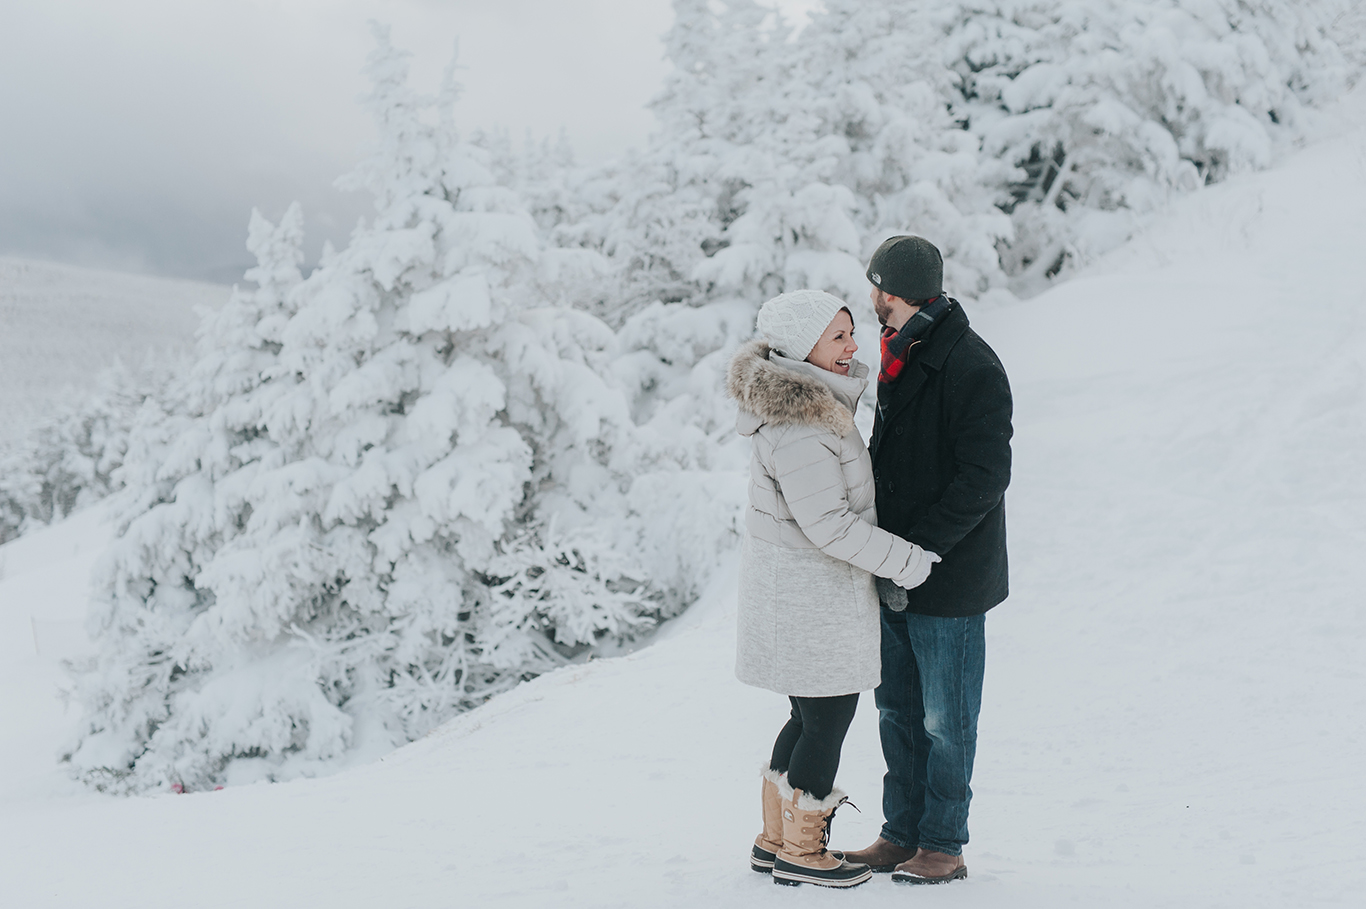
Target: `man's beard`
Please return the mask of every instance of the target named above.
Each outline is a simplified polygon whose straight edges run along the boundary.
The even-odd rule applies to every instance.
[[[884,327],[888,325],[888,320],[892,313],[891,308],[887,302],[887,295],[883,292],[879,291],[873,304],[875,314],[880,324]]]

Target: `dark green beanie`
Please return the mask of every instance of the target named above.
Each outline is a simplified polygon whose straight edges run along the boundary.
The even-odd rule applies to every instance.
[[[868,279],[874,286],[891,295],[910,301],[930,299],[942,294],[943,264],[939,250],[929,241],[917,236],[902,235],[889,238],[880,245],[871,258],[866,274]]]

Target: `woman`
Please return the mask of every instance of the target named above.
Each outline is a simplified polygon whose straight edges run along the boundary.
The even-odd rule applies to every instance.
[[[760,339],[743,346],[730,364],[726,391],[741,405],[736,430],[753,441],[751,479],[740,580],[737,676],[742,682],[790,696],[792,715],[778,736],[762,778],[763,828],[750,854],[754,871],[772,872],[775,883],[811,883],[839,887],[855,886],[871,877],[869,866],[849,863],[827,850],[829,818],[846,796],[833,786],[842,742],[854,715],[859,692],[877,687],[880,677],[879,605],[874,574],[911,589],[924,581],[938,556],[877,527],[871,459],[852,418],[867,383],[868,366],[851,359],[856,350],[851,313],[839,299],[821,291],[799,290],[768,300],[757,317]]]

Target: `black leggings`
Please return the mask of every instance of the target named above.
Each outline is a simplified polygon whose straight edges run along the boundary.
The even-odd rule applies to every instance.
[[[815,698],[790,697],[792,708],[790,718],[776,739],[770,765],[771,770],[787,773],[789,784],[816,799],[825,799],[832,790],[839,762],[842,743],[856,711],[859,693],[840,696]]]

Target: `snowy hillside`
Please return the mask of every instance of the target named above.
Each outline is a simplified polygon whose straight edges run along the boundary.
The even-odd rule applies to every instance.
[[[779,888],[747,869],[744,855],[757,828],[757,767],[784,715],[782,698],[740,686],[731,676],[734,577],[723,577],[652,646],[628,656],[564,668],[524,685],[378,761],[325,779],[122,800],[78,792],[51,763],[67,724],[50,695],[56,655],[70,651],[81,578],[99,547],[100,514],[88,513],[0,548],[0,755],[0,872],[7,907],[713,906],[840,904],[992,906],[1359,906],[1366,902],[1366,785],[1359,770],[1366,741],[1366,593],[1366,301],[1359,253],[1366,244],[1366,94],[1359,90],[1336,113],[1344,134],[1317,142],[1275,168],[1185,197],[1147,232],[1069,282],[1015,307],[970,313],[1010,370],[1017,401],[1016,473],[1009,498],[1013,596],[988,619],[989,653],[966,884],[907,894],[882,877],[845,895]],[[866,698],[847,744],[840,782],[864,813],[843,809],[833,829],[836,846],[864,846],[879,829],[880,763],[872,704]]]
[[[113,272],[0,256],[0,443],[18,440],[33,422],[48,413],[54,404],[91,387],[96,373],[120,359],[128,367],[137,367],[150,351],[189,350],[198,321],[196,306],[220,307],[227,300],[228,288],[204,283]]]

